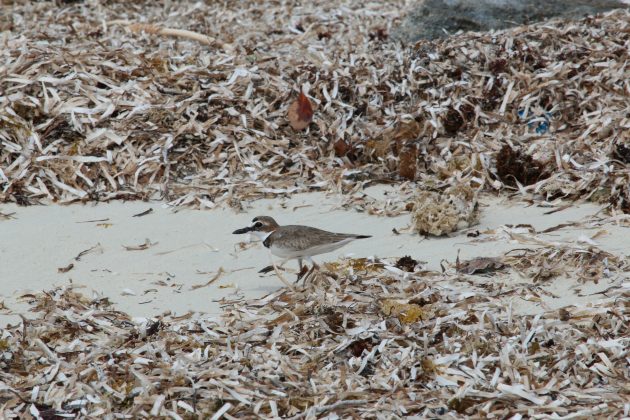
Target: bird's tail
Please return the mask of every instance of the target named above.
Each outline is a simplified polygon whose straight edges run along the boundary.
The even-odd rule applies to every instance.
[[[373,236],[369,235],[355,235],[355,239],[363,239],[370,238]]]

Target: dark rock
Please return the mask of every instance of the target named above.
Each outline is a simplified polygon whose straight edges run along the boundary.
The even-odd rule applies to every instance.
[[[464,0],[421,0],[418,5],[392,34],[393,38],[408,42],[413,42],[423,39],[432,39],[445,37],[458,31],[485,31],[544,21],[556,17],[560,17],[568,19],[577,19],[618,8],[625,8],[629,6],[617,0]]]

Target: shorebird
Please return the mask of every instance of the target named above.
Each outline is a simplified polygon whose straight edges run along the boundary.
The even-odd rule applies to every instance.
[[[361,235],[330,232],[312,227],[300,225],[289,225],[281,226],[270,216],[258,216],[253,219],[250,226],[235,230],[232,234],[240,234],[249,233],[253,234],[263,241],[263,245],[274,255],[282,259],[280,266],[284,265],[289,260],[297,258],[300,270],[299,279],[303,274],[303,259],[312,264],[314,269],[318,265],[312,260],[312,256],[327,253],[340,248],[352,241],[358,239],[370,238],[370,235]],[[272,265],[261,270],[261,274],[274,270]]]

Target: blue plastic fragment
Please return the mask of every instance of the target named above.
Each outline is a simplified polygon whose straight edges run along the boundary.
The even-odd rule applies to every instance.
[[[544,115],[536,116],[528,120],[527,124],[529,128],[534,128],[537,134],[544,134],[549,130],[550,126],[550,122],[552,115],[547,111]],[[528,118],[523,109],[517,111],[518,117],[524,120]]]

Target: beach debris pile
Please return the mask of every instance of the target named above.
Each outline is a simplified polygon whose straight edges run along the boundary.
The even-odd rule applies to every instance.
[[[414,230],[423,235],[441,236],[473,226],[479,221],[479,212],[477,194],[470,186],[462,184],[452,186],[441,192],[429,191],[421,191],[417,193],[412,211],[412,222],[414,226]]]
[[[446,280],[466,276],[450,267],[444,273],[418,270],[410,272],[397,268],[394,261],[347,260],[336,264],[334,276],[315,271],[302,287],[284,288],[259,299],[223,301],[223,314],[215,317],[191,313],[178,316],[167,314],[151,319],[135,319],[115,309],[107,300],[87,297],[70,286],[23,297],[31,303],[33,312],[19,325],[0,330],[0,415],[4,418],[70,416],[90,417],[115,416],[182,419],[203,416],[314,418],[334,413],[339,416],[370,417],[377,415],[440,417],[483,416],[487,417],[536,416],[622,417],[628,415],[628,371],[630,282],[608,290],[597,303],[578,304],[533,315],[516,315],[508,301],[517,293],[536,299],[536,286],[506,291],[491,277],[489,286],[464,291],[447,286]],[[498,270],[482,276],[502,276]]]
[[[278,2],[203,3],[172,5],[167,14],[161,3],[136,5],[112,1],[94,8],[84,3],[12,2],[11,11],[0,17],[0,200],[26,204],[49,200],[61,202],[161,198],[173,204],[213,207],[222,203],[239,208],[245,200],[316,190],[353,191],[369,184],[413,181],[423,191],[440,185],[470,183],[485,191],[515,191],[529,199],[586,198],[611,205],[612,212],[628,212],[630,200],[628,89],[629,12],[623,10],[575,21],[554,21],[489,33],[458,35],[445,40],[403,44],[387,36],[409,8],[407,1],[365,2],[346,0],[332,9],[327,1],[317,0],[297,7]]]

